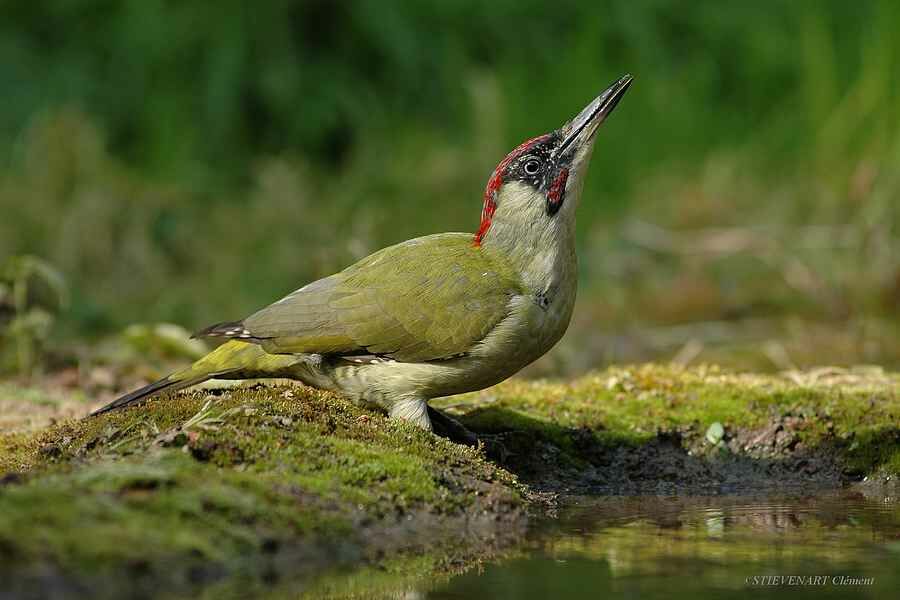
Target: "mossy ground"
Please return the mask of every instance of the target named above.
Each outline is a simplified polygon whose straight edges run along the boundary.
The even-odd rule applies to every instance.
[[[0,472],[5,484],[0,489],[0,570],[39,578],[47,570],[90,582],[113,581],[138,576],[179,585],[194,580],[206,580],[270,561],[273,554],[303,558],[291,571],[325,568],[409,549],[428,549],[466,535],[482,543],[521,523],[522,492],[512,476],[489,462],[476,450],[454,444],[416,428],[357,408],[335,396],[303,388],[263,387],[214,396],[199,392],[160,399],[148,405],[92,419],[67,421],[34,434],[15,434],[0,438]]]
[[[507,440],[515,454],[509,467],[531,484],[545,483],[549,463],[561,470],[549,479],[556,485],[629,491],[629,483],[647,483],[667,493],[700,485],[739,485],[746,491],[759,484],[839,485],[859,479],[890,481],[900,472],[900,378],[873,366],[850,369],[827,368],[776,375],[733,374],[710,365],[691,369],[668,366],[649,365],[611,369],[566,382],[514,380],[480,393],[442,401],[469,426],[480,431],[507,432]],[[722,429],[707,436],[714,424]]]
[[[68,420],[42,428],[26,418],[0,439],[0,572],[33,578],[61,578],[73,586],[124,581],[168,582],[177,587],[242,572],[254,577],[267,572],[315,573],[337,565],[427,551],[429,570],[459,566],[459,557],[498,548],[497,540],[521,530],[523,509],[542,492],[614,493],[687,491],[701,487],[753,489],[770,485],[835,486],[866,477],[884,482],[900,473],[900,378],[874,369],[826,370],[771,376],[731,374],[710,366],[693,369],[644,366],[614,369],[566,382],[514,380],[482,392],[436,402],[481,433],[496,433],[512,453],[502,466],[487,460],[482,453],[355,406],[335,396],[296,386],[252,387],[216,392],[200,391],[158,399],[140,407],[92,419]],[[57,402],[63,415],[71,414],[73,400],[34,392],[40,412]],[[93,405],[83,401],[81,415]],[[9,385],[3,394],[16,396]]]

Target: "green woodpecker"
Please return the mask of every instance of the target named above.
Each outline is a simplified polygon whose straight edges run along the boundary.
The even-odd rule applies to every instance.
[[[546,353],[562,337],[570,321],[576,294],[575,217],[597,130],[631,85],[632,77],[625,74],[560,129],[522,143],[499,163],[486,185],[480,226],[475,234],[451,233],[428,235],[382,249],[338,273],[313,282],[240,321],[219,323],[196,334],[230,340],[187,368],[115,400],[94,415],[127,406],[164,391],[182,389],[209,379],[292,378],[316,388],[335,391],[361,403],[381,407],[392,417],[404,418],[426,429],[454,430],[449,418],[427,406],[429,399],[482,389],[502,381]]]

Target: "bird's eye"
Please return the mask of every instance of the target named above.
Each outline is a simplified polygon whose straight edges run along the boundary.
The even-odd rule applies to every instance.
[[[540,161],[536,159],[531,159],[524,163],[524,172],[528,175],[534,175],[538,173],[540,169],[541,165]]]

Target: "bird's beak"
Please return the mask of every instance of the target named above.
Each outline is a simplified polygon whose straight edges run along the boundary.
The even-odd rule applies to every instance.
[[[591,141],[599,126],[613,110],[633,81],[632,75],[626,74],[614,83],[588,105],[573,119],[562,128],[563,141],[554,153],[561,158],[571,149],[576,149]]]

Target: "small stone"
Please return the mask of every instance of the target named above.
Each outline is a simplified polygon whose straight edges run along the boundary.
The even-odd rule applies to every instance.
[[[718,422],[713,422],[709,427],[706,433],[706,439],[710,444],[715,445],[719,443],[723,439],[725,432],[724,428],[722,424]]]

